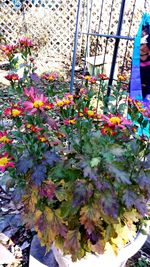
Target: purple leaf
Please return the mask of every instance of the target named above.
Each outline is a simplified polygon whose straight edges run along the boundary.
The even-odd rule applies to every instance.
[[[37,73],[34,73],[30,74],[30,77],[32,81],[39,82],[40,80],[40,79]]]
[[[95,245],[100,238],[101,237],[102,237],[99,232],[93,231],[89,236],[90,242],[91,240],[92,245]]]
[[[27,171],[33,167],[33,160],[31,158],[27,158],[23,157],[17,162],[16,167],[18,173],[23,173],[23,174],[27,173]]]
[[[106,192],[104,196],[102,197],[101,201],[101,205],[103,210],[105,214],[114,218],[115,220],[118,216],[118,209],[119,207],[117,199],[115,195],[116,194],[114,194],[111,192]]]
[[[80,205],[84,205],[87,201],[92,195],[93,193],[93,189],[89,187],[84,183],[83,184],[81,180],[79,183],[78,181],[76,185],[75,183],[75,189],[73,195],[73,207],[76,207]]]
[[[83,173],[84,177],[88,177],[93,180],[97,180],[96,169],[97,168],[92,168],[87,164],[89,163],[83,162],[81,164],[81,168],[83,169]]]
[[[138,183],[141,189],[146,190],[147,190],[147,194],[150,199],[150,178],[148,173],[142,173],[140,177],[138,179]]]
[[[42,165],[35,166],[32,174],[32,179],[36,185],[41,185],[42,181],[46,178],[46,168],[45,166],[41,164]]]
[[[21,188],[16,188],[12,193],[12,197],[14,202],[17,203],[19,203],[22,199],[23,195],[24,197],[25,191]]]
[[[135,202],[135,206],[136,208],[142,216],[146,216],[144,215],[147,214],[147,205],[148,204],[144,203],[143,199],[138,198]]]
[[[129,190],[125,190],[125,193],[123,195],[123,201],[124,201],[127,208],[128,208],[132,207],[135,203],[136,199],[138,198],[137,194],[134,194],[136,193]]]
[[[55,164],[55,163],[59,161],[60,159],[60,158],[55,152],[47,151],[47,153],[46,151],[44,155],[45,161],[43,162],[51,166],[52,168]]]

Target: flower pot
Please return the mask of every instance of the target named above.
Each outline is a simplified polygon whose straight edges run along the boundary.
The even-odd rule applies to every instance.
[[[87,255],[83,258],[82,259],[77,261],[78,262],[72,262],[71,257],[72,256],[68,255],[64,256],[62,252],[62,251],[59,250],[53,245],[52,249],[54,254],[55,258],[59,265],[59,267],[92,267],[90,266],[98,267],[102,266],[109,267],[124,267],[128,259],[137,253],[140,248],[142,247],[145,242],[147,238],[147,235],[140,232],[134,240],[128,244],[122,249],[119,252],[117,256],[114,253],[111,247],[109,246],[105,253],[101,255],[96,255],[91,253],[87,253]]]

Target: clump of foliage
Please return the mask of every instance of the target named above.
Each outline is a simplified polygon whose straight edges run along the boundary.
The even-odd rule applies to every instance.
[[[11,120],[8,129],[0,129],[0,171],[8,172],[14,181],[16,189],[16,198],[21,200],[24,205],[24,218],[26,222],[35,228],[42,244],[49,249],[54,241],[57,248],[61,248],[65,254],[71,254],[73,260],[81,259],[88,252],[103,253],[108,243],[112,246],[115,252],[136,235],[137,228],[148,213],[147,203],[150,196],[150,163],[148,159],[150,152],[149,138],[145,135],[139,135],[137,131],[138,126],[124,116],[127,106],[127,94],[121,83],[122,76],[118,76],[118,82],[113,88],[109,103],[106,95],[105,76],[100,75],[98,82],[94,77],[83,77],[83,86],[73,94],[68,92],[56,94],[54,83],[60,77],[54,73],[47,73],[40,76],[35,73],[35,67],[31,52],[34,46],[31,40],[25,37],[19,40],[16,46],[7,45],[0,47],[10,61],[11,71],[6,77],[10,82],[10,92],[15,96],[2,113],[3,120]],[[134,107],[134,114],[130,111],[130,117],[140,112],[140,122],[142,127],[149,126],[149,117],[148,108],[143,106],[143,103],[129,99]],[[17,74],[18,59],[15,54],[19,52],[24,61],[22,78]],[[95,105],[95,92],[91,85],[96,86],[97,82],[100,89],[98,96],[99,105]]]

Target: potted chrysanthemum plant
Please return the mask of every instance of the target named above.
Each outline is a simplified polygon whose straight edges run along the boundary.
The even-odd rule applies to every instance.
[[[127,243],[133,240],[148,220],[148,204],[150,193],[150,164],[149,160],[150,148],[149,137],[138,134],[137,127],[131,120],[127,119],[127,93],[121,83],[121,76],[119,76],[117,84],[113,88],[109,103],[105,94],[106,88],[105,83],[106,77],[101,75],[98,81],[94,78],[86,78],[85,87],[83,82],[81,87],[73,94],[66,92],[54,93],[54,86],[51,87],[51,93],[49,93],[50,84],[52,80],[52,73],[40,76],[35,73],[35,67],[31,58],[31,49],[35,47],[29,38],[22,38],[15,47],[2,47],[3,52],[7,55],[13,68],[6,77],[10,82],[10,103],[4,103],[4,108],[1,114],[4,123],[0,133],[0,170],[9,174],[15,187],[15,193],[23,204],[23,217],[26,223],[35,229],[42,245],[48,250],[52,247],[58,262],[62,251],[62,255],[70,255],[68,264],[68,257],[61,257],[61,266],[87,266],[86,258],[89,254],[95,266],[99,265],[99,255],[104,254],[103,263],[107,261],[111,253],[117,254]],[[16,62],[16,51],[21,53],[25,61],[24,72],[22,78],[15,72]],[[141,125],[149,124],[148,108],[143,106],[140,111]],[[136,102],[130,99],[134,108],[134,115],[139,109]],[[113,258],[114,266],[118,266],[118,257]],[[96,85],[101,88],[98,94],[98,100]],[[132,117],[132,109],[130,109],[130,117]],[[59,79],[54,74],[53,79]],[[126,260],[121,257],[121,261]]]

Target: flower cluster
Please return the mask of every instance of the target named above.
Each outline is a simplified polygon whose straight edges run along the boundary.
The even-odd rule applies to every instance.
[[[150,178],[148,157],[150,152],[150,144],[149,139],[145,134],[139,135],[136,121],[140,119],[140,126],[144,128],[149,123],[149,109],[144,107],[142,103],[127,98],[127,93],[121,86],[121,81],[125,80],[119,76],[118,83],[114,87],[108,103],[106,88],[107,76],[100,74],[98,78],[87,76],[83,77],[82,86],[71,95],[67,87],[56,94],[55,82],[60,82],[58,76],[54,73],[45,73],[34,82],[30,75],[35,76],[35,72],[28,63],[22,81],[18,80],[17,76],[8,74],[6,78],[10,81],[11,89],[15,96],[10,103],[6,103],[2,113],[3,120],[11,120],[8,129],[0,129],[0,172],[8,171],[15,183],[16,190],[21,187],[20,201],[24,204],[24,216],[30,225],[35,228],[42,244],[49,248],[53,242],[67,254],[71,254],[74,260],[82,258],[88,251],[103,253],[107,244],[111,244],[115,252],[129,240],[124,233],[129,230],[135,235],[137,230],[136,223],[143,219],[148,212],[147,205],[150,195]],[[32,41],[22,37],[19,41],[19,49],[25,61],[30,60],[33,46]],[[14,70],[14,49],[10,49],[12,54],[9,58]],[[125,115],[129,103],[129,118]],[[100,88],[97,96],[97,81]],[[19,189],[16,193],[19,198]]]
[[[41,78],[49,81],[54,81],[58,80],[58,73],[54,72],[49,72],[51,73],[46,73],[42,74]]]

